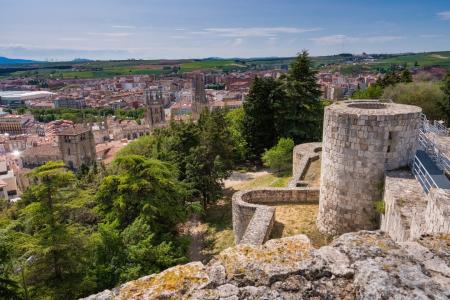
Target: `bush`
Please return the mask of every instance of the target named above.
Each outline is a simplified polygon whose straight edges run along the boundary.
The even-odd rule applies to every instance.
[[[445,105],[446,97],[444,93],[441,89],[438,83],[432,82],[414,82],[412,83],[401,83],[391,86],[386,87],[382,95],[382,99],[390,99],[397,103],[415,105],[421,107],[423,111],[430,120],[442,120],[446,119],[445,111],[443,108]]]
[[[280,171],[289,169],[292,164],[292,153],[294,146],[294,141],[290,138],[281,138],[275,146],[268,150],[266,150],[262,156],[262,160],[265,165],[274,170]]]

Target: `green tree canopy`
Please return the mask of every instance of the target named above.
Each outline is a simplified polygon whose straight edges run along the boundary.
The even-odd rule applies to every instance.
[[[416,105],[422,108],[424,113],[426,114],[429,119],[436,120],[442,120],[447,117],[445,111],[442,109],[446,102],[446,97],[444,93],[440,88],[439,84],[434,82],[415,82],[411,83],[402,83],[387,87],[384,91],[382,97],[384,99],[389,99],[397,103]]]
[[[294,141],[290,138],[281,138],[275,146],[270,149],[265,151],[262,157],[262,161],[263,161],[265,165],[274,170],[278,171],[282,171],[286,170],[290,168],[292,164],[292,153],[294,146]]]

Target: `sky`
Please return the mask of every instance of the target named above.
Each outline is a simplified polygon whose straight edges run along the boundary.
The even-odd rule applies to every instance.
[[[76,58],[101,59],[168,59],[222,57],[254,57],[293,56],[303,49],[307,49],[313,56],[347,53],[396,53],[450,50],[450,0],[365,0],[316,0],[312,1],[300,0],[86,0],[0,0],[0,56],[41,60],[70,60]]]

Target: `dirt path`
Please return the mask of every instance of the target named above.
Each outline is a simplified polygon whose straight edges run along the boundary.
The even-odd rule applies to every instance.
[[[226,188],[230,188],[240,184],[244,182],[247,182],[262,176],[269,174],[267,171],[250,172],[240,173],[242,172],[233,171],[230,177],[225,180],[224,181],[224,187]]]
[[[204,237],[206,230],[206,225],[201,223],[199,215],[195,214],[186,222],[185,227],[187,231],[191,238],[191,242],[188,249],[188,253],[187,253],[189,261],[201,261],[204,259],[204,255],[202,254],[202,250],[204,246]]]

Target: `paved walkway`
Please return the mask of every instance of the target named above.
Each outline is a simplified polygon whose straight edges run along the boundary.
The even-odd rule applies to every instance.
[[[417,150],[416,155],[422,164],[437,186],[438,188],[445,189],[450,189],[450,180],[446,177],[448,176],[444,175],[443,171],[438,168],[431,158],[425,151],[421,150]]]

